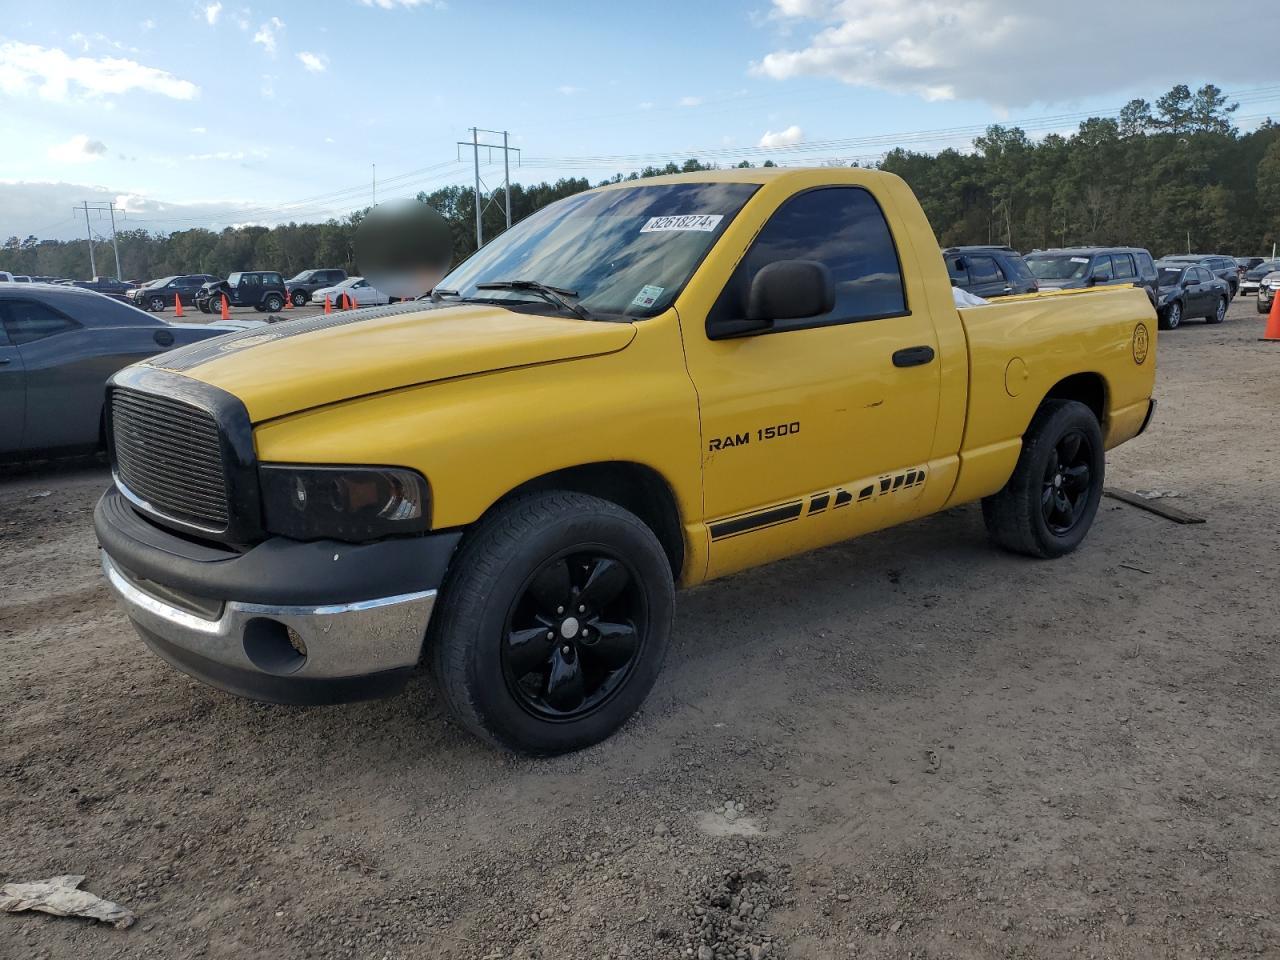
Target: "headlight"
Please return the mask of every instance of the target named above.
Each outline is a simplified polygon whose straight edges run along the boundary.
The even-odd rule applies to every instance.
[[[391,467],[319,467],[292,465],[262,465],[259,470],[265,525],[269,532],[299,540],[333,539],[354,542],[361,542],[392,535],[416,534],[429,530],[431,506],[429,488],[425,479],[414,470]]]

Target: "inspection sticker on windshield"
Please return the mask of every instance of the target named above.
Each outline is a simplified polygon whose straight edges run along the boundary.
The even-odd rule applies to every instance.
[[[657,232],[686,231],[713,232],[724,217],[720,215],[702,214],[698,215],[666,216],[651,217],[641,229],[640,233]]]
[[[1085,257],[1071,257],[1070,261],[1074,263],[1089,263],[1089,258]]]
[[[662,294],[665,288],[661,286],[651,285],[645,285],[633,299],[630,305],[645,308],[652,307],[657,301]]]

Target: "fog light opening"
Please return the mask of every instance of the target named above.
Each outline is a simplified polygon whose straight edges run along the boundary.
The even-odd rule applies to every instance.
[[[243,645],[246,656],[256,667],[264,672],[276,675],[286,675],[294,673],[307,662],[306,647],[300,636],[280,622],[264,618],[255,618],[246,625],[243,638]]]

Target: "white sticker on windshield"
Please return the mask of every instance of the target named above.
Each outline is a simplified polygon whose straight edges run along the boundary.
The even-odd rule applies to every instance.
[[[655,232],[686,231],[697,231],[710,232],[715,230],[723,218],[723,215],[699,215],[667,216],[651,217],[641,229],[640,233]]]
[[[1071,257],[1070,261],[1074,263],[1082,263],[1086,264],[1090,262],[1088,257]]]
[[[633,299],[630,305],[645,308],[652,307],[657,301],[662,294],[665,288],[661,286],[651,285],[645,285]]]

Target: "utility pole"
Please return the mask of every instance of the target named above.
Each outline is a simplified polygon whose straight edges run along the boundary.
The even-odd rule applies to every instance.
[[[492,161],[493,151],[501,150],[503,154],[503,178],[505,218],[506,227],[510,228],[512,221],[511,189],[510,180],[510,153],[516,153],[518,166],[520,162],[520,149],[509,146],[509,132],[471,127],[472,137],[470,141],[457,141],[459,160],[462,148],[469,148],[473,153],[474,185],[475,197],[477,250],[483,245],[483,215],[494,201],[497,193],[496,189],[488,192],[480,174],[479,151],[483,146],[488,152],[488,162]],[[482,143],[479,139],[479,133],[483,133],[502,136],[502,144],[490,143]]]
[[[92,280],[96,275],[96,264],[94,256],[92,231],[89,220],[89,209],[87,201],[82,201],[85,218],[91,268],[89,280]]]
[[[88,236],[91,270],[91,275],[96,276],[96,261],[93,249],[93,239],[89,216],[90,211],[98,212],[101,219],[101,212],[106,212],[110,215],[111,229],[111,234],[116,270],[116,278],[120,280],[122,272],[120,263],[113,202],[101,203],[91,203],[87,201],[82,201],[81,210],[84,214]]]

